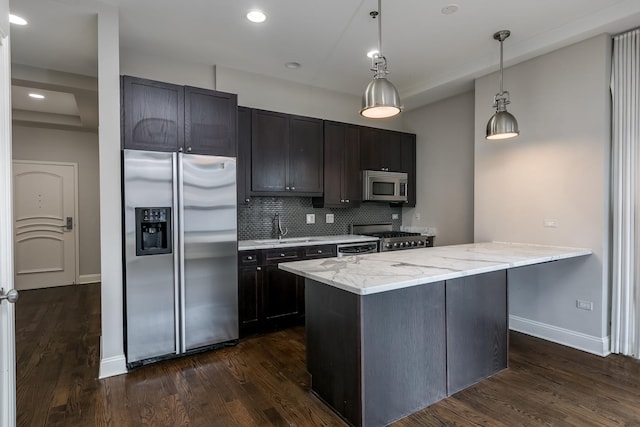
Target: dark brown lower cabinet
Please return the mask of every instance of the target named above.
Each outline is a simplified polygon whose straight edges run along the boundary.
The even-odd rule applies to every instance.
[[[238,290],[239,324],[241,337],[256,333],[266,332],[284,328],[304,323],[305,309],[305,296],[304,279],[296,275],[279,269],[277,264],[284,262],[331,257],[337,256],[336,245],[313,245],[315,246],[293,247],[247,251],[241,251],[239,257]]]

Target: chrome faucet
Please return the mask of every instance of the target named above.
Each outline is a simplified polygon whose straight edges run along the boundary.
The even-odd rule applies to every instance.
[[[285,227],[284,232],[283,230],[279,215],[277,212],[274,217],[275,226],[277,237],[279,240],[283,238],[282,237],[286,236],[288,232],[288,228]]]

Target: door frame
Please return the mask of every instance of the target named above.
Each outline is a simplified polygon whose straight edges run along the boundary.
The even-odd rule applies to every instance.
[[[74,280],[73,285],[78,285],[80,276],[79,271],[79,231],[78,226],[80,222],[79,217],[79,213],[78,164],[75,162],[59,162],[51,161],[29,160],[25,160],[13,159],[12,166],[16,163],[27,164],[61,166],[69,166],[73,168],[74,186],[73,184],[74,210],[73,214],[74,222],[74,243],[75,249],[74,258]],[[12,236],[15,236],[14,224],[12,218]],[[13,200],[12,202],[12,208],[13,206]]]
[[[12,130],[11,111],[10,52],[9,37],[0,25],[0,218],[4,218],[0,223],[0,286],[7,290],[13,288],[13,211],[12,188],[12,145],[11,134]],[[15,310],[14,305],[3,301],[0,305],[0,426],[14,427],[16,423],[16,391],[15,326]]]

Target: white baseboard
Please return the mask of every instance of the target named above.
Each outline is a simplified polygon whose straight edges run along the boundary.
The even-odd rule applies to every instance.
[[[114,357],[104,358],[102,355],[102,350],[103,346],[101,337],[100,339],[101,357],[100,361],[99,374],[98,378],[101,379],[118,375],[125,374],[128,372],[126,366],[126,359],[124,354],[115,356]]]
[[[79,277],[78,284],[85,284],[96,283],[101,282],[101,274],[89,274],[85,275],[80,275]]]
[[[509,329],[520,332],[563,345],[604,357],[610,354],[610,337],[595,337],[578,332],[511,315],[509,317]]]

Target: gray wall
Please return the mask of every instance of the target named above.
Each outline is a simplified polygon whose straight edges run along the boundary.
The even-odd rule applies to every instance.
[[[78,171],[79,211],[78,215],[79,251],[79,264],[80,282],[84,281],[82,276],[100,275],[99,191],[98,164],[98,137],[96,133],[17,126],[13,125],[13,160],[29,160],[71,162],[78,164]]]
[[[403,208],[403,225],[407,226],[435,228],[436,237],[435,245],[447,245],[473,242],[473,222],[474,138],[474,92],[470,92],[443,100],[404,114],[404,120],[410,132],[417,134],[416,158],[417,174],[417,199],[416,208]]]
[[[498,88],[498,76],[494,74],[477,79],[475,94],[475,241],[496,240],[591,248],[594,253],[587,258],[513,270],[509,276],[511,326],[516,329],[596,353],[608,352],[609,282],[609,193],[610,99],[608,91],[611,43],[609,35],[602,35],[536,58],[505,70],[505,89],[510,90],[512,103],[508,108],[518,119],[522,134],[514,140],[488,142],[483,138],[486,122],[492,114],[491,101]],[[593,312],[576,309],[576,299],[593,302]],[[544,227],[544,220],[557,220],[558,228]]]

